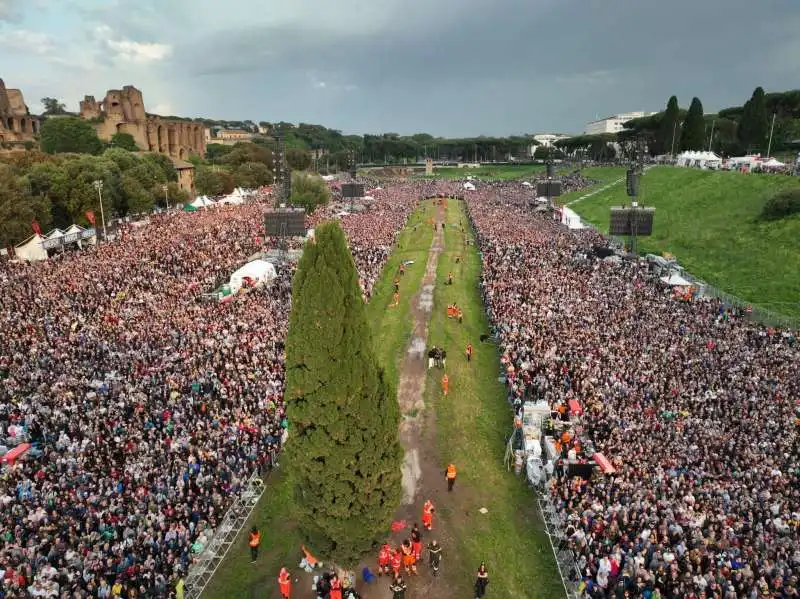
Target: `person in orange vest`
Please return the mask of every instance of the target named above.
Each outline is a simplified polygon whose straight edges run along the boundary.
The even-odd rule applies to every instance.
[[[261,538],[260,532],[256,526],[253,526],[249,534],[249,546],[251,554],[251,563],[256,562],[258,557],[258,552],[260,544]]]
[[[466,347],[466,358],[468,362],[471,362],[471,359],[473,351],[473,347],[471,343],[468,343]]]
[[[388,544],[384,544],[381,548],[378,555],[378,572],[379,576],[385,574],[389,574],[391,568],[392,554],[391,548]]]
[[[415,560],[411,544],[411,542],[407,539],[401,544],[403,565],[407,574],[413,573],[417,573],[415,562]]]
[[[392,570],[394,574],[394,578],[398,578],[400,575],[400,571],[402,564],[402,553],[399,549],[395,549],[391,557],[391,564]]]
[[[456,478],[456,469],[453,464],[449,464],[446,470],[445,475],[448,487],[448,492],[452,492]]]
[[[449,391],[449,379],[446,373],[442,377],[441,381],[441,385],[444,397],[445,396],[447,396]]]
[[[432,530],[433,524],[433,514],[435,511],[433,504],[429,498],[425,503],[423,507],[422,519],[423,525],[428,531]]]
[[[338,575],[334,573],[331,582],[330,599],[343,599],[343,590],[342,583],[338,577]]]
[[[393,301],[391,305],[390,304],[390,308],[397,307],[399,304],[399,292],[395,291],[393,294]]]
[[[280,594],[283,599],[290,599],[291,591],[291,578],[286,568],[282,567],[279,574],[278,581]]]

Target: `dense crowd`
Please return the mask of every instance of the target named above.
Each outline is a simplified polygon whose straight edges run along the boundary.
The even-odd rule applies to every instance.
[[[572,231],[524,207],[518,192],[482,186],[467,198],[484,260],[483,290],[490,317],[497,328],[511,400],[546,400],[554,411],[563,413],[570,399],[577,400],[586,412],[570,433],[580,443],[591,444],[611,460],[616,472],[596,475],[589,481],[570,476],[561,459],[549,491],[564,520],[567,535],[583,580],[582,590],[586,597],[659,597],[798,597],[800,566],[800,450],[796,414],[800,388],[800,348],[793,333],[755,326],[736,311],[712,300],[676,301],[641,262],[595,259],[594,248],[608,243],[594,230]],[[561,458],[587,456],[582,447],[566,436]]]
[[[263,203],[216,208],[189,214],[177,212],[153,216],[145,226],[123,228],[120,240],[35,264],[3,263],[0,273],[0,454],[30,442],[30,451],[4,465],[0,485],[0,597],[167,597],[206,544],[236,493],[250,476],[272,466],[287,428],[283,402],[283,349],[291,291],[291,268],[282,268],[271,286],[251,290],[227,303],[202,301],[204,292],[209,292],[267,243],[263,236]],[[368,212],[345,218],[343,227],[357,248],[358,264],[368,289],[375,282],[395,233],[413,207],[412,196],[395,197],[387,193],[376,198]]]

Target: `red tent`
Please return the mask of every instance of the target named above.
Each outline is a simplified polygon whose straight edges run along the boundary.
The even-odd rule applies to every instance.
[[[595,461],[604,473],[611,474],[616,472],[616,470],[609,460],[601,453],[594,453],[593,457]]]
[[[31,445],[30,443],[22,443],[17,446],[6,453],[0,460],[4,464],[13,464],[15,460],[23,455],[30,449]]]
[[[568,403],[571,415],[579,416],[583,414],[583,409],[579,402],[575,399],[571,399]]]

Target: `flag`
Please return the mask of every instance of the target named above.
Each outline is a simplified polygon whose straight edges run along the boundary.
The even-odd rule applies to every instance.
[[[35,234],[41,236],[42,234],[41,229],[39,224],[36,220],[32,220],[32,228]]]
[[[96,225],[95,224],[95,216],[92,210],[87,210],[85,214],[87,219],[92,226]]]

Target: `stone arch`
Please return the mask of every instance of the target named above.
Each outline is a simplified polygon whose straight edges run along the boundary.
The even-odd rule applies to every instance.
[[[162,153],[166,151],[167,139],[166,131],[163,125],[159,124],[156,129],[157,135],[157,151]]]
[[[24,117],[22,117],[19,121],[19,126],[20,132],[24,134],[30,132],[28,131],[29,123],[30,125],[29,120]]]
[[[9,119],[10,123],[9,130],[17,133],[21,132],[19,120],[15,118],[12,117]]]
[[[9,131],[12,131],[12,121],[11,117],[7,117],[3,119],[0,122],[4,127],[6,129]]]
[[[203,136],[203,132],[199,126],[195,126],[194,131],[194,142],[195,150],[199,153],[202,148]]]
[[[178,143],[178,137],[177,133],[176,128],[172,127],[168,127],[167,132],[168,152],[171,156],[176,154]]]
[[[187,155],[186,152],[186,151],[182,146],[179,150],[178,154],[178,158],[182,160],[185,160]]]

